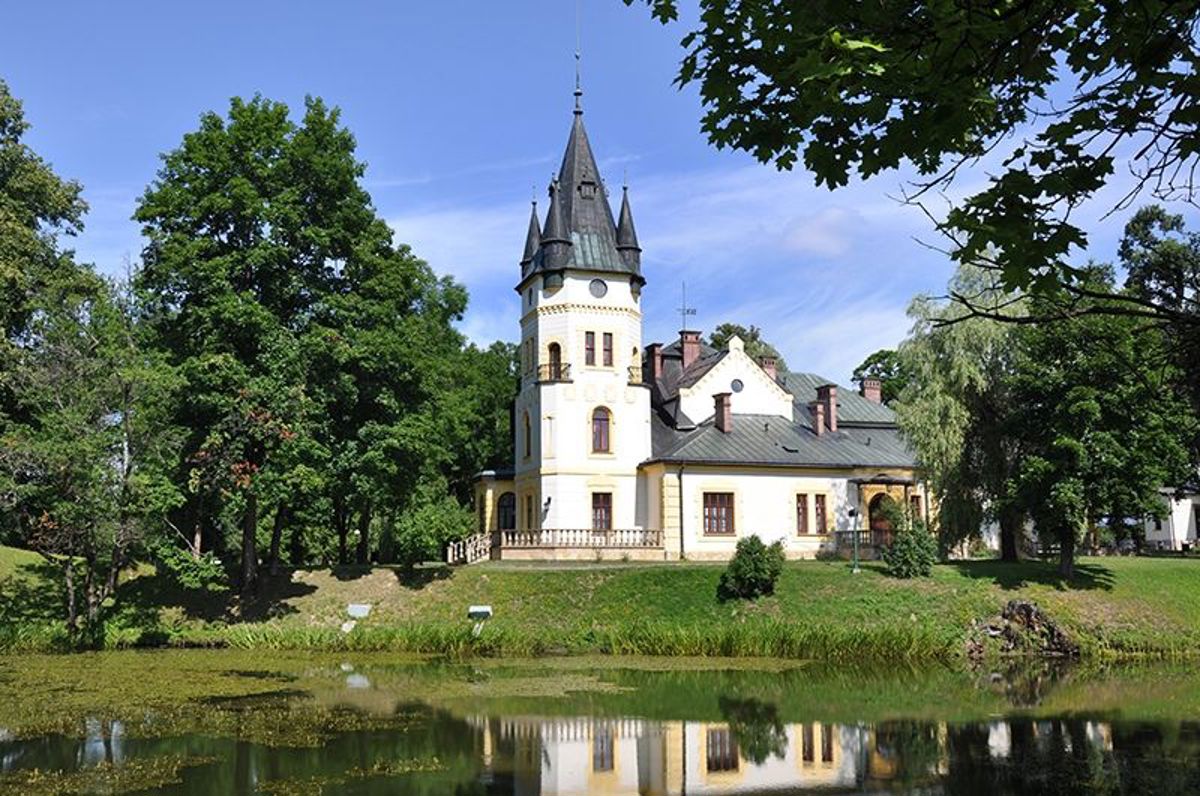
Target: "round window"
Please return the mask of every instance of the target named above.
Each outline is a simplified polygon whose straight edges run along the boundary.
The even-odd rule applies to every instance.
[[[591,295],[597,298],[603,298],[607,292],[607,284],[601,279],[593,279],[590,283],[589,288]]]
[[[731,383],[731,390],[736,393],[742,392],[744,386],[743,382],[739,379],[734,379]]]

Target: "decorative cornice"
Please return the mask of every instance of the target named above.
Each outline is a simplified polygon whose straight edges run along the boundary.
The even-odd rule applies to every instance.
[[[566,303],[540,306],[524,314],[521,318],[521,324],[537,316],[551,316],[568,314],[574,312],[608,315],[623,315],[641,319],[641,311],[634,308],[595,304],[582,304],[570,302]]]

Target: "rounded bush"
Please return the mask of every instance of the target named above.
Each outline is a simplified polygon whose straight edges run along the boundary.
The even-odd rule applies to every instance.
[[[932,568],[938,559],[938,546],[936,538],[923,527],[917,525],[902,528],[896,532],[890,545],[884,548],[882,556],[888,571],[894,577],[903,578],[926,577],[931,574]]]
[[[717,597],[723,601],[734,599],[753,599],[774,593],[775,583],[782,571],[785,558],[782,544],[778,541],[767,547],[758,536],[749,536],[738,541],[735,554],[722,574],[718,586]]]

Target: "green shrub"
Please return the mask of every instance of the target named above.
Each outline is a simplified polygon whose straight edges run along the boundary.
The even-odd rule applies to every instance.
[[[722,601],[733,599],[753,599],[774,593],[775,583],[782,571],[785,558],[782,544],[778,541],[767,547],[758,536],[749,536],[738,541],[735,554],[722,574],[718,585],[717,596]]]
[[[889,572],[893,577],[902,578],[926,577],[931,574],[933,565],[938,559],[938,542],[922,525],[915,523],[901,527],[896,531],[891,544],[884,548],[882,556]]]

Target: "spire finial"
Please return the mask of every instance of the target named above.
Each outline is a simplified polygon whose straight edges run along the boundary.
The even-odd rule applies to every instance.
[[[575,85],[574,96],[575,102],[574,111],[577,115],[582,113],[581,100],[582,95],[581,80],[581,36],[582,14],[582,0],[577,0],[576,7],[576,37],[575,60]]]
[[[575,54],[576,67],[575,72],[574,107],[574,111],[577,115],[582,113],[581,100],[582,94],[580,68],[581,55],[578,49]]]

